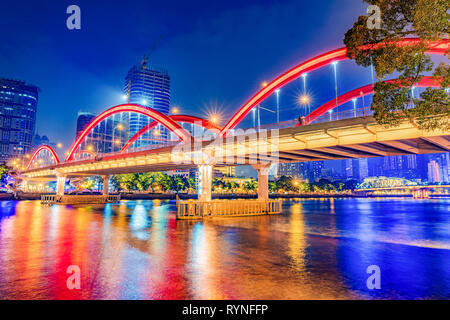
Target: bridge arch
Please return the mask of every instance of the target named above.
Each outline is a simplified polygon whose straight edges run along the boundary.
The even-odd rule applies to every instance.
[[[336,103],[336,99],[333,99],[322,105],[313,111],[305,117],[305,124],[309,124],[327,112],[348,102],[355,98],[357,98],[372,94],[374,93],[373,85],[371,84],[359,88],[348,92],[338,97],[337,106]],[[415,87],[440,87],[440,81],[436,81],[433,77],[427,76],[422,78],[419,82],[415,84]],[[388,83],[393,83],[399,80],[398,79],[395,79],[384,81]]]
[[[205,119],[198,117],[187,115],[172,115],[168,117],[178,123],[182,122],[187,123],[200,125],[202,127],[208,130],[218,133],[221,131],[221,127]],[[143,135],[157,126],[157,122],[153,121],[139,130],[136,134],[132,136],[122,148],[120,152],[124,152],[135,142]]]
[[[40,153],[44,151],[49,152],[53,159],[56,165],[57,164],[61,163],[55,151],[50,146],[46,145],[42,145],[37,148],[31,156],[26,168],[27,170],[30,169],[31,166],[33,162],[38,156]]]
[[[93,128],[94,128],[102,121],[112,115],[124,112],[132,112],[141,114],[149,117],[166,127],[184,142],[191,142],[193,138],[190,134],[177,123],[173,120],[160,112],[150,108],[135,104],[125,104],[121,105],[115,106],[105,111],[95,118],[89,124],[82,132],[73,145],[66,158],[66,162],[72,160],[76,151],[85,138]]]
[[[302,74],[310,72],[330,64],[336,61],[342,61],[348,59],[347,55],[348,49],[344,47],[323,54],[301,63],[278,77],[269,83],[259,91],[238,110],[223,128],[219,135],[225,135],[239,124],[248,114],[252,109],[271,95],[278,89],[299,78]],[[435,41],[431,41],[427,44],[429,48],[427,53],[432,54],[444,54],[449,47],[450,40],[446,39]],[[397,46],[412,46],[420,43],[421,39],[417,38],[408,38],[395,42]]]
[[[93,158],[97,157],[96,156],[96,152],[95,154],[93,151],[82,149],[84,150],[81,150],[75,153],[73,157],[74,159],[78,158],[76,157],[83,154],[88,154]]]

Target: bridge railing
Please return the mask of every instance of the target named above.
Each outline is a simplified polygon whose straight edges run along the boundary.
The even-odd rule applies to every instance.
[[[311,117],[306,117],[306,123],[310,124],[327,122],[341,120],[368,116],[373,115],[373,112],[370,107],[359,108],[348,110],[328,112],[326,114],[322,115],[310,122]]]
[[[48,195],[41,195],[41,203],[44,204],[95,204],[110,203],[114,203],[120,201],[120,195],[58,195],[54,194]]]
[[[177,201],[177,219],[198,219],[218,217],[247,216],[269,214],[281,214],[282,204],[281,200],[259,200],[237,199],[235,200],[214,200],[210,201],[180,200]]]

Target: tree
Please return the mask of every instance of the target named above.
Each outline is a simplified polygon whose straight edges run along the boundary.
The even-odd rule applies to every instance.
[[[281,176],[276,182],[277,188],[279,190],[289,191],[293,190],[293,186],[292,177],[285,176]]]
[[[177,193],[183,190],[187,189],[188,185],[188,181],[187,181],[186,177],[177,175],[171,177],[171,190],[176,191]]]
[[[277,184],[277,183],[272,181],[270,182],[269,183],[269,191],[274,192],[278,191]]]
[[[196,188],[196,184],[194,179],[192,178],[188,178],[187,181],[188,182],[188,186],[189,190],[194,191]]]
[[[447,12],[450,0],[362,0],[369,4],[378,6],[381,13],[381,21],[380,28],[373,28],[368,22],[368,17],[360,16],[351,29],[346,32],[344,42],[348,49],[348,57],[355,60],[357,64],[366,67],[373,64],[378,81],[374,87],[374,95],[371,107],[374,112],[374,116],[378,123],[385,126],[396,126],[405,119],[416,122],[420,129],[429,130],[435,129],[450,130],[450,124],[449,95],[444,91],[450,84],[450,66],[445,61],[436,67],[427,53],[427,41],[437,40],[447,37],[449,30],[449,16]],[[413,87],[424,75],[431,72],[437,84],[440,80],[440,88],[428,88],[418,97],[414,96]],[[409,37],[417,37],[421,39],[419,45],[398,47],[392,42]],[[383,82],[386,78],[395,73],[399,73],[399,81],[389,83]],[[448,61],[450,51],[446,52],[446,61]],[[434,115],[441,115],[438,117],[430,117]]]
[[[253,192],[257,189],[258,185],[257,181],[253,180],[247,181],[242,186],[244,190],[248,192]]]
[[[122,189],[121,184],[121,176],[119,175],[112,175],[110,178],[110,183],[115,190],[120,191]]]
[[[141,174],[136,174],[136,187],[141,191],[147,191],[152,184],[154,179],[154,174],[152,173],[139,173]]]
[[[9,167],[8,167],[3,163],[4,164],[0,164],[0,181],[2,186],[6,184],[6,179],[9,171]]]
[[[122,187],[129,191],[136,190],[138,190],[138,175],[136,174],[122,174],[117,176],[117,179],[121,187],[122,189]]]

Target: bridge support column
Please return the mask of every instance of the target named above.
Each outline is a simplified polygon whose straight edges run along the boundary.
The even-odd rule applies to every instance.
[[[108,195],[109,191],[109,180],[110,176],[108,175],[104,175],[106,176],[102,176],[103,180],[103,185],[102,194],[104,195]]]
[[[66,179],[66,175],[57,174],[57,188],[56,193],[58,196],[62,196],[64,195],[64,191]]]
[[[253,167],[258,173],[258,200],[269,200],[269,185],[268,181],[269,175],[269,171],[271,164],[269,163],[264,163],[266,164],[262,164],[254,165]]]
[[[211,201],[212,197],[212,178],[213,166],[211,165],[201,164],[203,165],[199,165],[199,177],[198,196],[199,200],[204,201]]]

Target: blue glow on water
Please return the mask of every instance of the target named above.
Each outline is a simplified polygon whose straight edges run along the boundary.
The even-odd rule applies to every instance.
[[[0,202],[0,298],[89,299],[349,299],[357,298],[408,299],[450,298],[450,199],[415,200],[398,198],[360,199],[303,199],[283,202],[283,215],[195,221],[176,221],[175,216],[175,203],[171,201],[124,201],[119,204],[80,207],[68,206],[44,206],[32,201],[17,202],[11,201]],[[89,270],[83,279],[88,283],[81,292],[68,291],[65,284],[67,265],[78,264],[82,270]],[[370,265],[380,266],[381,274],[381,289],[370,290],[366,284],[369,275],[366,271]]]

